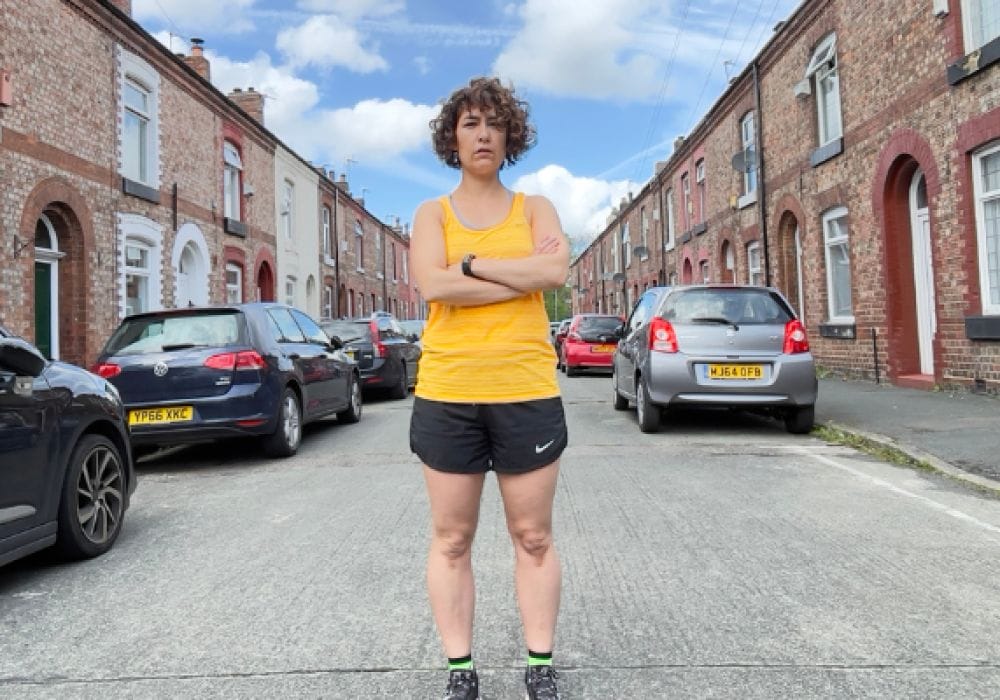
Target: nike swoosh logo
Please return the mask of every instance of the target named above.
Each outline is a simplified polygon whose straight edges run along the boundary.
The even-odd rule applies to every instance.
[[[536,454],[540,454],[544,451],[554,443],[554,439],[542,445],[536,445],[535,450]]]

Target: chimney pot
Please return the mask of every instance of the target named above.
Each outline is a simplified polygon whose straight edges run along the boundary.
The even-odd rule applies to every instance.
[[[203,48],[204,40],[200,38],[190,38],[191,48],[191,54],[183,59],[185,63],[206,80],[210,80],[210,65],[208,59],[203,56]]]

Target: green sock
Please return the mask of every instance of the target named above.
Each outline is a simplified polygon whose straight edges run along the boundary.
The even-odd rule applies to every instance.
[[[528,657],[527,666],[533,666],[552,665],[552,652],[535,652],[528,649]]]
[[[448,671],[463,670],[471,670],[473,667],[472,656],[470,654],[463,657],[448,658]]]

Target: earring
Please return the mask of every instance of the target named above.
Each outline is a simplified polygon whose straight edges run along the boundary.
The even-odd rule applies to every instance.
[[[450,155],[449,164],[457,167],[460,163],[457,150],[453,150]]]

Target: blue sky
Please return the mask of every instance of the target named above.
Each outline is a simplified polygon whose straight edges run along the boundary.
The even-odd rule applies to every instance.
[[[579,248],[602,230],[611,208],[630,190],[636,193],[651,176],[655,162],[669,156],[674,138],[688,133],[723,91],[729,77],[739,74],[772,34],[773,25],[789,16],[800,0],[480,0],[476,2],[397,0],[133,0],[133,17],[174,51],[187,53],[190,37],[203,37],[215,85],[224,92],[252,86],[266,95],[265,125],[307,160],[348,174],[351,192],[365,198],[367,209],[386,222],[397,216],[408,223],[419,202],[453,189],[458,174],[437,161],[430,148],[428,122],[436,114],[440,100],[475,75],[498,75],[529,102],[538,134],[538,145],[501,177],[510,188],[547,195],[557,207],[565,229]]]

